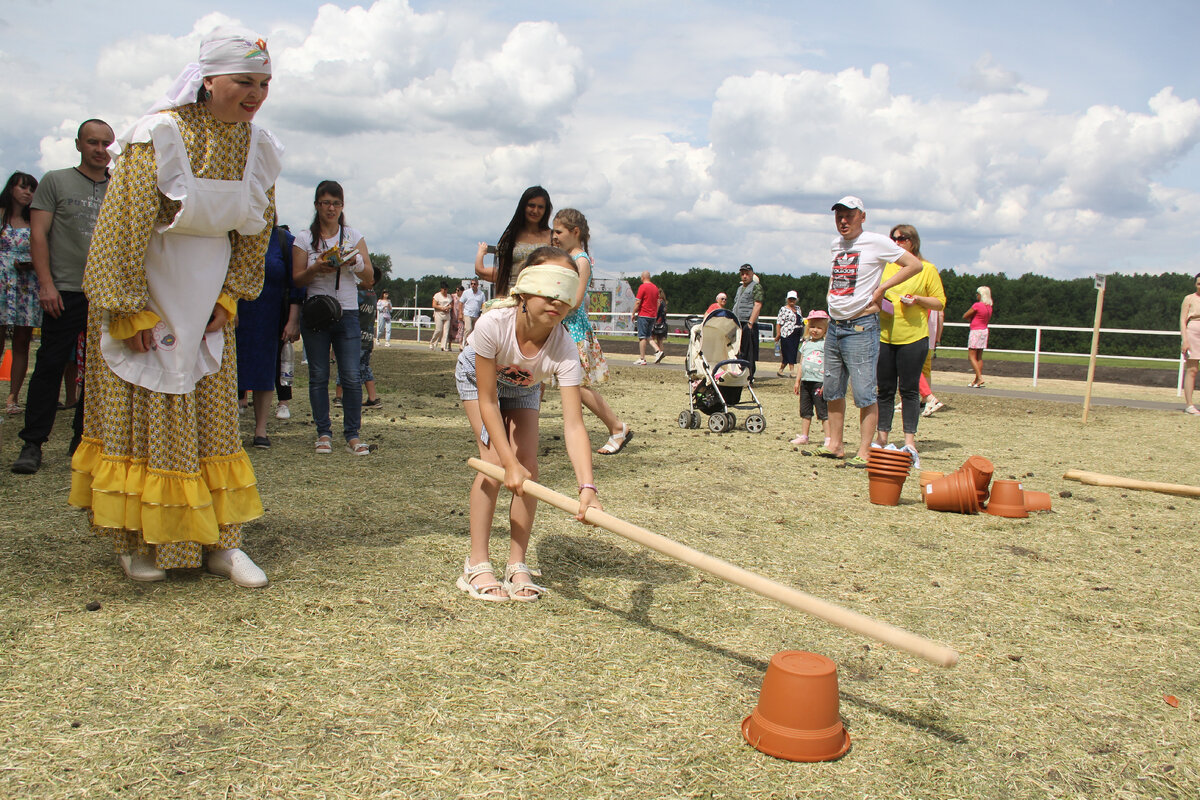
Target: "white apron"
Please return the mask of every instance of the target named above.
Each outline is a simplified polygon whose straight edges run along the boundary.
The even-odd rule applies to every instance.
[[[106,311],[102,322],[101,351],[109,366],[120,379],[153,391],[171,394],[189,394],[199,380],[220,370],[224,341],[224,331],[204,333],[228,272],[231,253],[230,230],[245,235],[259,234],[266,225],[263,217],[269,202],[266,192],[279,174],[281,149],[269,132],[252,125],[246,165],[240,182],[194,177],[175,119],[166,113],[144,117],[130,141],[154,141],[159,189],[168,198],[182,202],[182,207],[170,225],[157,225],[149,239],[144,260],[149,299],[146,307],[162,318],[152,331],[157,348],[140,354],[109,334],[109,316]]]

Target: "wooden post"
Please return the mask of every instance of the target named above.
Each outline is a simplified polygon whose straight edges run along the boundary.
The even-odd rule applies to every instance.
[[[634,542],[785,605],[817,617],[838,626],[892,646],[943,667],[953,666],[958,660],[957,652],[911,632],[874,619],[781,584],[595,509],[588,509],[585,516],[586,521]],[[537,499],[574,515],[579,511],[579,502],[531,480],[525,480],[522,490]],[[504,470],[500,467],[477,458],[468,458],[469,466],[492,479],[503,482]]]
[[[1099,332],[1101,322],[1106,282],[1106,275],[1097,275],[1095,279],[1095,287],[1098,291],[1093,331],[1086,386],[1082,420],[1085,425],[1088,420],[1096,361],[1098,352]]]

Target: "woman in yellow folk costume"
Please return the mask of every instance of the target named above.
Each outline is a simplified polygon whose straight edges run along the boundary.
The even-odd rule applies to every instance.
[[[199,62],[188,66],[160,101],[113,144],[114,172],[91,242],[84,280],[89,306],[86,372],[87,405],[82,444],[74,456],[70,504],[87,509],[94,532],[112,537],[121,568],[133,581],[163,580],[167,569],[203,567],[242,586],[265,586],[268,578],[241,549],[243,523],[263,515],[255,477],[239,436],[233,322],[239,300],[256,298],[262,286],[264,258],[274,216],[274,183],[280,171],[282,148],[270,133],[250,123],[267,96],[272,67],[265,42],[244,28],[221,27],[201,44]]]

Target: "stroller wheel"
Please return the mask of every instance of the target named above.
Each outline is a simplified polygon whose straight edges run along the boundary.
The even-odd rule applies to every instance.
[[[760,414],[755,413],[748,416],[745,421],[745,426],[748,432],[755,433],[761,433],[765,430],[766,424],[765,418]]]
[[[726,414],[721,412],[717,412],[709,416],[708,426],[711,431],[719,434],[727,431],[730,427],[728,418]]]
[[[726,412],[727,422],[726,427],[726,431],[731,431],[735,429],[737,422],[737,418],[733,412]]]
[[[691,421],[690,428],[695,429],[700,429],[702,426],[702,417],[699,411],[691,411]]]
[[[678,418],[678,424],[680,428],[686,429],[691,427],[692,419],[692,412],[686,410],[681,412]]]

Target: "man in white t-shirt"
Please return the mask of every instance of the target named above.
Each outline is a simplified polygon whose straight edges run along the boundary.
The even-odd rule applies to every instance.
[[[462,297],[464,312],[464,323],[462,341],[464,345],[474,328],[476,322],[482,313],[482,307],[487,298],[485,294],[480,290],[478,279],[472,279],[469,283],[469,288],[464,291]]]
[[[885,290],[906,280],[922,270],[922,262],[885,236],[864,231],[865,208],[861,199],[847,195],[832,206],[839,235],[831,242],[832,268],[827,299],[831,323],[825,339],[823,395],[828,405],[829,445],[804,451],[809,454],[838,458],[845,457],[844,434],[847,380],[852,385],[856,404],[860,412],[860,444],[856,455],[846,460],[848,466],[865,467],[870,444],[875,435],[878,416],[876,392],[876,373],[880,336],[878,316]],[[902,268],[884,283],[880,280],[886,263],[897,263]]]

